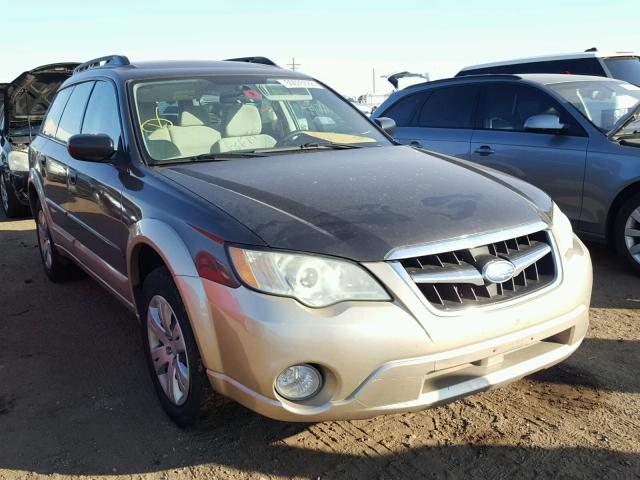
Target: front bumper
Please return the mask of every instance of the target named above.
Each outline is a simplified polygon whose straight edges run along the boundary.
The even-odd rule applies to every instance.
[[[263,295],[244,288],[232,289],[205,280],[177,277],[178,288],[184,293],[200,281],[204,286],[208,313],[212,321],[204,333],[197,323],[194,329],[210,381],[217,391],[266,416],[285,421],[316,421],[363,418],[389,413],[419,410],[512,381],[560,362],[576,350],[586,334],[592,280],[589,254],[583,244],[576,238],[564,261],[564,278],[554,289],[505,307],[491,310],[473,309],[452,317],[439,316],[427,310],[411,290],[397,282],[397,276],[389,265],[382,263],[368,266],[392,292],[395,302],[352,302],[316,310],[304,307],[291,299]],[[289,365],[311,362],[321,368],[325,382],[322,391],[311,399],[297,403],[282,398],[274,390],[275,377]],[[187,295],[187,309],[192,320],[197,310],[203,311],[203,302],[194,303],[195,297]]]

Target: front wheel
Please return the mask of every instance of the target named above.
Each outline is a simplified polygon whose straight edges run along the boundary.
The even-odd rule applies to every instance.
[[[8,218],[19,218],[28,216],[28,207],[24,206],[18,199],[10,185],[4,173],[0,174],[0,195],[3,211]]]
[[[182,428],[194,423],[199,416],[202,404],[208,392],[208,382],[187,314],[177,289],[169,271],[163,267],[155,270],[148,275],[143,284],[143,301],[145,307],[141,321],[143,347],[153,383],[161,405],[170,418]]]
[[[619,254],[636,272],[640,273],[640,193],[633,196],[625,202],[616,217],[614,224],[614,239],[617,250]]]

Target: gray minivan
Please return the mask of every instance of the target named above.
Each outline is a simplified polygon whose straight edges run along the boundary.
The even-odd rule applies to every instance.
[[[578,233],[590,240],[611,242],[635,270],[640,270],[640,87],[623,81],[600,77],[551,74],[524,74],[520,75],[485,75],[461,77],[415,85],[393,94],[376,110],[372,117],[390,117],[397,123],[395,137],[399,142],[455,156],[500,170],[527,181],[545,190],[569,217]]]

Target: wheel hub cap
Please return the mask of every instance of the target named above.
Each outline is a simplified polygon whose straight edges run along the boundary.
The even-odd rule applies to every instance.
[[[153,366],[159,382],[167,398],[175,405],[182,405],[187,399],[190,381],[189,363],[186,350],[186,345],[176,315],[167,300],[161,296],[154,296],[151,300],[148,308],[147,323],[149,346]]]
[[[37,229],[39,246],[43,261],[47,269],[51,269],[52,265],[52,246],[51,241],[47,227],[46,218],[42,209],[40,209],[38,213],[37,224]]]
[[[630,214],[625,225],[625,243],[629,252],[634,260],[640,264],[640,206]]]

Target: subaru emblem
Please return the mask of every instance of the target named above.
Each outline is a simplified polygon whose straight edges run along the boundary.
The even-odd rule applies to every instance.
[[[482,275],[485,280],[492,283],[503,283],[513,278],[515,271],[515,266],[510,261],[502,259],[495,259],[486,263],[482,269]]]

